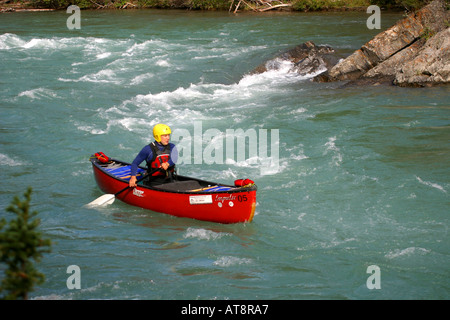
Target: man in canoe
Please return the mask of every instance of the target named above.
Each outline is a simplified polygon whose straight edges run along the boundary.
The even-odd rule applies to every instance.
[[[164,124],[156,124],[153,129],[153,134],[155,141],[144,147],[135,158],[131,165],[131,177],[129,181],[129,187],[136,187],[137,178],[136,177],[138,166],[145,160],[147,163],[147,170],[150,175],[150,179],[152,183],[160,184],[161,183],[168,182],[170,177],[174,170],[178,152],[176,146],[169,142],[171,131],[170,127]],[[154,170],[159,168],[159,170]]]

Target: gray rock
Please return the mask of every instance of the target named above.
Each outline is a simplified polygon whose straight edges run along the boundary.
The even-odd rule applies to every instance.
[[[408,61],[401,66],[395,74],[394,84],[401,86],[424,86],[436,84],[450,83],[450,28],[447,28],[430,38],[414,58]]]
[[[412,59],[420,50],[425,42],[424,38],[419,40],[395,54],[386,60],[382,62],[362,75],[363,78],[368,78],[381,77],[385,76],[389,77],[393,80],[396,74],[402,66],[403,62]]]
[[[326,72],[316,77],[314,81],[364,80],[365,85],[371,79],[376,79],[377,84],[382,77],[398,85],[424,85],[448,83],[449,54],[448,45],[449,37],[447,31],[440,33],[444,30],[448,30],[447,26],[450,16],[444,0],[434,0],[428,5],[416,12],[409,15],[387,30],[380,33],[348,57],[331,68]]]

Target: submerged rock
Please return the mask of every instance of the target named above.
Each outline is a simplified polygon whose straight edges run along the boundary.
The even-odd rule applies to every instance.
[[[324,71],[330,68],[338,62],[339,58],[336,57],[334,49],[328,46],[322,45],[318,46],[313,43],[314,42],[308,41],[278,55],[274,58],[262,64],[253,70],[251,74],[263,73],[269,70],[275,70],[281,68],[286,61],[290,63],[290,72],[295,72],[301,75],[313,74]]]

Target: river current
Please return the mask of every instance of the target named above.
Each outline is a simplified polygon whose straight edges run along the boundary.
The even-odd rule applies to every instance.
[[[275,67],[261,74],[249,74],[254,68],[281,52],[307,41],[331,46],[344,57],[357,49],[381,30],[368,30],[366,12],[316,13],[247,13],[135,10],[127,11],[81,11],[81,29],[68,30],[66,22],[70,15],[64,11],[0,14],[0,176],[3,182],[0,193],[1,216],[10,218],[5,209],[15,195],[22,195],[28,186],[33,187],[32,208],[39,213],[43,235],[53,241],[52,250],[37,266],[47,279],[31,293],[31,299],[287,299],[449,299],[449,209],[450,111],[448,87],[416,88],[343,86],[338,83],[312,83],[313,75],[299,76],[287,61],[278,61]],[[114,158],[132,161],[141,148],[151,141],[151,126],[160,122],[170,125],[174,133],[172,142],[184,145],[180,137],[189,133],[193,142],[200,139],[203,152],[195,162],[195,150],[186,148],[178,173],[226,183],[245,177],[254,180],[258,187],[256,214],[252,223],[225,225],[174,217],[137,208],[118,202],[103,208],[87,208],[83,205],[102,195],[94,180],[88,157],[99,150]],[[267,153],[227,153],[225,140],[229,131],[254,132],[260,149],[267,144]],[[80,267],[80,290],[68,287],[68,266]],[[400,13],[381,13],[382,30],[388,28],[402,17]]]

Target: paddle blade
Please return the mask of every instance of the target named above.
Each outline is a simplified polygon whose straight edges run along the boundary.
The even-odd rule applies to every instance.
[[[115,195],[113,194],[105,194],[96,199],[88,204],[86,205],[89,206],[99,206],[108,205],[113,203],[115,199]]]

